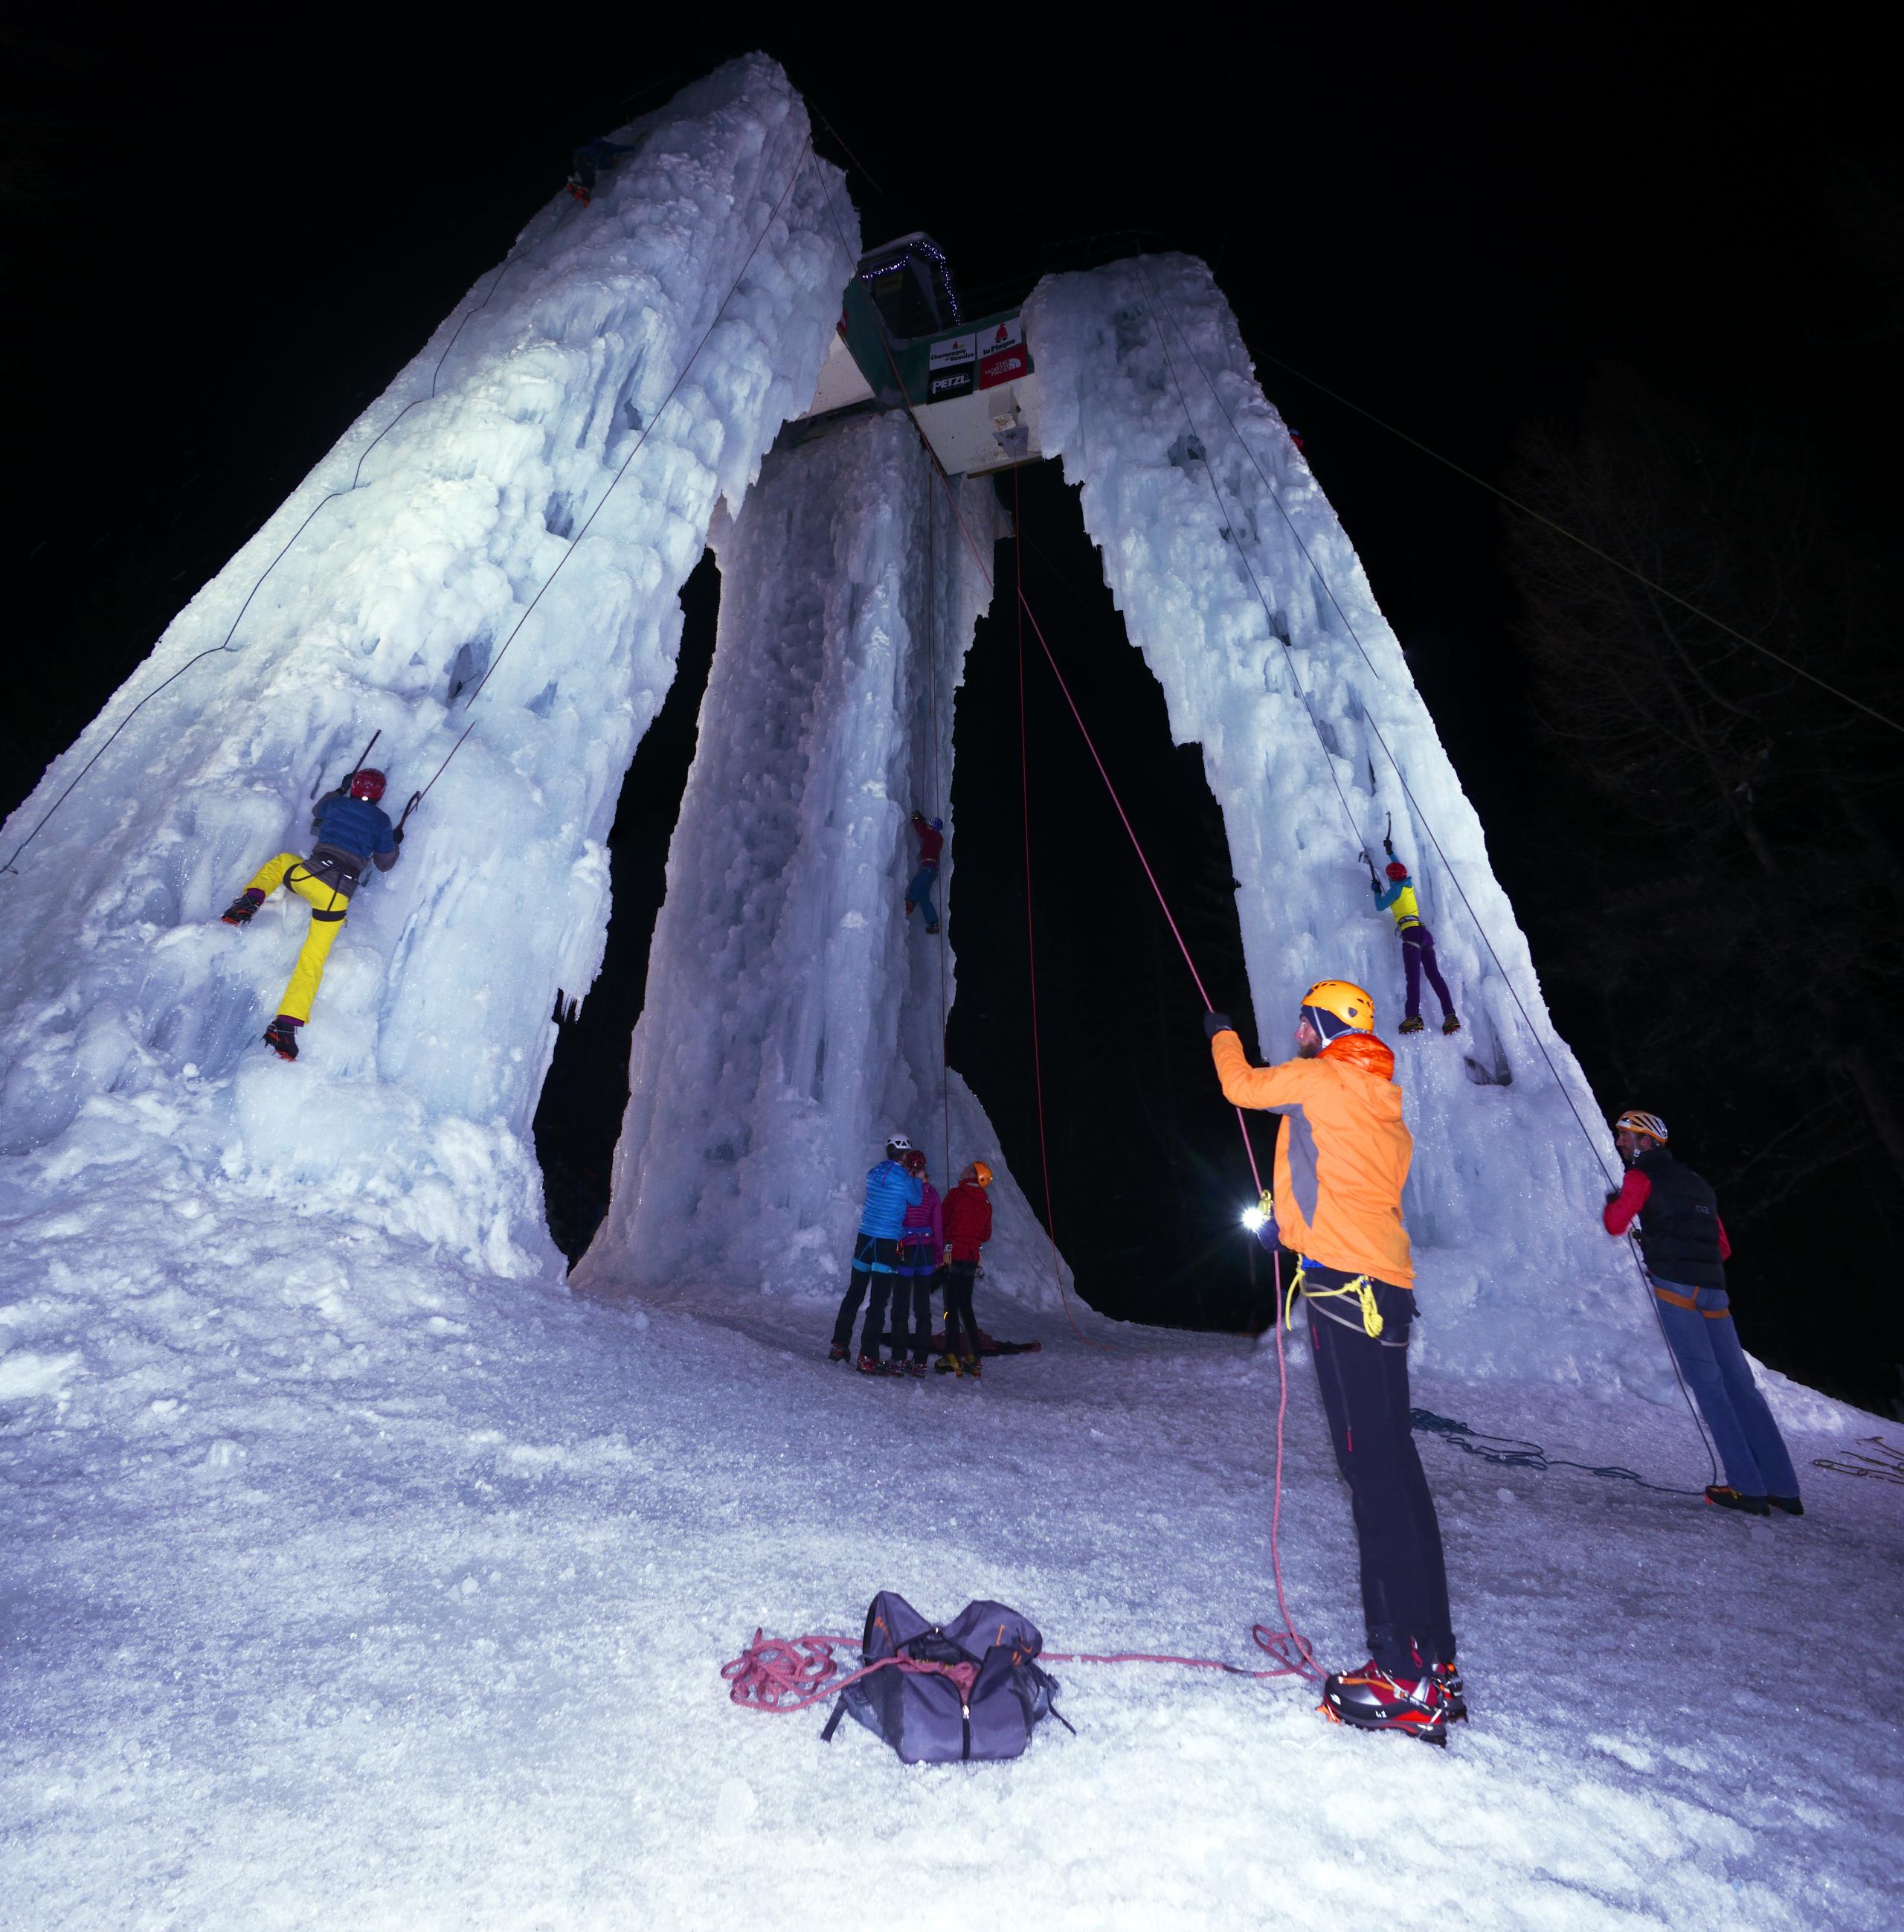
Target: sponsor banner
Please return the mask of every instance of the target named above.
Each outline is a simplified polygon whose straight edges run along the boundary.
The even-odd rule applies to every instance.
[[[977,338],[971,334],[937,340],[930,346],[930,368],[936,374],[942,367],[973,362],[977,352]]]
[[[1005,350],[1023,346],[1024,338],[1021,319],[1015,315],[977,332],[977,350],[981,356],[994,354]]]
[[[952,367],[934,368],[928,373],[928,401],[937,403],[973,392],[975,386],[975,364],[969,360]]]
[[[1029,373],[1029,362],[1021,340],[1018,344],[982,355],[978,363],[978,388],[982,391],[1013,380]]]

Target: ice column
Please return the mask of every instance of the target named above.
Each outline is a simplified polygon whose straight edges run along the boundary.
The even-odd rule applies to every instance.
[[[832,1292],[842,1285],[865,1172],[894,1130],[927,1150],[935,1185],[980,1154],[998,1170],[991,1285],[1039,1302],[1051,1290],[1050,1262],[978,1103],[955,1074],[942,1090],[941,1014],[954,994],[951,950],[902,909],[916,848],[908,823],[914,806],[948,820],[940,912],[958,849],[949,813],[954,696],[976,620],[991,594],[977,561],[903,415],[823,422],[772,455],[732,530],[715,536],[722,584],[718,644],[654,939],[609,1215],[577,1278],[591,1285],[680,1286],[703,1282],[776,1293]],[[1000,517],[988,484],[952,485],[987,569]]]
[[[1082,488],[1083,512],[1131,638],[1163,687],[1176,741],[1201,742],[1208,780],[1225,817],[1252,994],[1269,1057],[1283,1058],[1300,994],[1317,977],[1346,976],[1372,988],[1381,1034],[1394,1044],[1417,1154],[1404,1203],[1420,1270],[1424,1329],[1438,1358],[1468,1368],[1592,1376],[1608,1366],[1649,1389],[1660,1387],[1664,1358],[1631,1262],[1597,1221],[1612,1151],[1594,1097],[1548,1016],[1525,940],[1490,867],[1484,837],[1352,547],[1255,376],[1229,307],[1202,262],[1168,255],[1045,280],[1025,310],[1042,394],[1042,446]],[[1375,854],[1390,812],[1467,1030],[1446,1039],[1426,988],[1426,1034],[1400,1039],[1402,956],[1390,916],[1376,909],[1360,851]]]
[[[5,1154],[38,1157],[0,1166],[0,1213],[23,1210],[94,1156],[54,1157],[62,1136],[90,1136],[126,1160],[148,1133],[228,1181],[326,1204],[515,1270],[547,1249],[527,1131],[553,1040],[547,1019],[556,987],[584,992],[598,967],[607,905],[604,842],[622,775],[675,673],[680,584],[699,557],[716,501],[738,505],[781,424],[809,402],[859,244],[838,174],[812,154],[806,111],[777,64],[758,55],[733,62],[615,137],[628,148],[589,208],[559,195],[263,529],[175,620],[143,664],[5,829],[9,850],[97,752],[103,755],[0,887],[0,1057]],[[257,1046],[303,932],[304,909],[275,902],[242,936],[214,922],[223,904],[272,852],[306,850],[309,803],[376,729],[396,806],[436,772],[469,732],[411,826],[401,865],[358,896],[293,1072]]]

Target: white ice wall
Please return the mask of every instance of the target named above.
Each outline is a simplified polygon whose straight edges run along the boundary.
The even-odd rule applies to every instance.
[[[958,854],[949,807],[954,698],[974,625],[991,594],[906,417],[893,415],[819,423],[774,452],[732,528],[715,533],[722,578],[718,643],[653,941],[609,1214],[577,1279],[656,1287],[707,1282],[778,1294],[841,1288],[868,1169],[895,1130],[927,1150],[935,1185],[952,1176],[972,1157],[987,1157],[998,1174],[988,1286],[1037,1303],[1054,1295],[1048,1247],[1005,1167],[984,1112],[955,1073],[942,1090],[941,1016],[956,991],[949,944],[903,914],[917,847],[908,820],[915,805],[947,820],[941,914]],[[961,514],[987,559],[1000,520],[988,485],[958,484]]]
[[[528,1130],[553,1042],[547,1018],[556,986],[583,991],[598,968],[607,908],[604,840],[622,776],[675,673],[680,584],[699,557],[717,500],[739,503],[781,424],[810,400],[858,244],[838,174],[811,154],[806,112],[777,64],[757,56],[731,63],[620,136],[637,144],[587,208],[559,196],[262,530],[175,620],[145,663],[4,828],[10,852],[144,696],[236,626],[227,650],[193,666],[136,715],[0,884],[0,1215],[24,1212],[164,1141],[196,1171],[431,1239],[505,1270],[549,1254]],[[294,1069],[258,1046],[304,931],[305,910],[280,898],[242,934],[215,922],[223,905],[272,852],[307,848],[309,800],[342,773],[374,728],[395,805],[436,772],[466,724],[474,729],[412,825],[401,865],[358,897]],[[498,669],[472,709],[447,702],[451,667],[462,650]],[[565,566],[500,660],[498,649],[560,564]]]
[[[1525,940],[1490,867],[1484,837],[1352,547],[1255,376],[1231,310],[1202,262],[1168,255],[1045,280],[1024,311],[1042,394],[1042,446],[1082,488],[1083,512],[1130,637],[1163,686],[1175,740],[1198,742],[1227,826],[1252,996],[1268,1058],[1284,1058],[1300,993],[1318,977],[1345,976],[1372,989],[1381,1033],[1395,1046],[1417,1157],[1404,1203],[1420,1271],[1425,1338],[1441,1364],[1591,1379],[1607,1369],[1654,1390],[1667,1372],[1659,1337],[1624,1246],[1608,1240],[1597,1220],[1606,1183],[1596,1153],[1618,1172],[1597,1102],[1548,1016]],[[1406,859],[1468,1031],[1444,1039],[1432,993],[1423,988],[1428,1033],[1400,1039],[1402,968],[1393,921],[1375,908],[1358,848],[1375,852],[1391,811],[1397,851]],[[1391,746],[1414,799],[1405,794],[1372,724]]]

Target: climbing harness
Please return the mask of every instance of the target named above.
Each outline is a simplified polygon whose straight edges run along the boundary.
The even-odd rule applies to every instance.
[[[1577,1469],[1605,1480],[1626,1482],[1655,1492],[1675,1496],[1704,1496],[1705,1490],[1657,1484],[1622,1466],[1597,1466],[1549,1455],[1540,1444],[1523,1439],[1489,1435],[1474,1430],[1468,1424],[1419,1408],[1410,1411],[1411,1425],[1416,1432],[1443,1436],[1464,1453],[1503,1466],[1544,1470],[1563,1468]]]
[[[1353,1298],[1357,1302],[1362,1329],[1370,1339],[1378,1339],[1384,1331],[1385,1321],[1379,1310],[1372,1282],[1366,1272],[1336,1287],[1327,1288],[1309,1286],[1307,1280],[1307,1264],[1300,1264],[1291,1282],[1284,1305],[1283,1326],[1293,1328],[1293,1308],[1299,1291],[1306,1301],[1318,1302],[1339,1298]],[[1333,1315],[1327,1318],[1339,1319]]]

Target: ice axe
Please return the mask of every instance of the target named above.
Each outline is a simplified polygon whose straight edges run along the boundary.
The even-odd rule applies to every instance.
[[[340,787],[347,787],[351,778],[363,769],[365,762],[381,735],[380,728],[373,734],[358,758],[348,770]],[[314,782],[310,796],[313,801],[318,796],[323,775],[321,768],[317,778]]]
[[[1387,814],[1383,842],[1384,847],[1391,860],[1396,856],[1392,841],[1392,812]]]
[[[1372,857],[1366,847],[1357,854],[1369,870],[1372,888],[1379,894],[1381,890],[1380,883]]]

